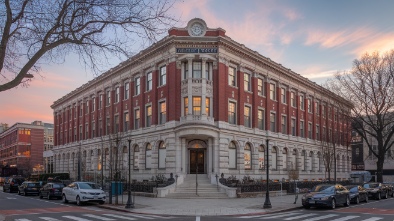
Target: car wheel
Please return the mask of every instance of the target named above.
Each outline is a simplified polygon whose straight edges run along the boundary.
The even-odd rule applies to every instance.
[[[344,204],[344,206],[348,207],[349,205],[350,207],[350,200],[349,196],[347,196],[346,201]]]
[[[331,206],[330,207],[331,209],[335,209],[336,208],[336,204],[335,199],[332,199],[331,202]]]
[[[50,200],[50,195],[48,191],[47,195],[47,199]]]
[[[38,198],[43,199],[43,197],[40,191],[39,196],[40,197]]]
[[[68,203],[69,201],[67,199],[65,193],[64,195],[63,193],[62,198],[63,203]]]
[[[365,202],[368,203],[369,199],[368,194],[365,199]]]
[[[360,197],[356,197],[355,203],[358,204],[360,203],[359,198]]]
[[[385,197],[383,198],[388,199],[388,192],[386,190]]]
[[[81,200],[80,202],[80,198],[78,195],[76,199],[76,204],[79,206],[83,205],[82,204]]]

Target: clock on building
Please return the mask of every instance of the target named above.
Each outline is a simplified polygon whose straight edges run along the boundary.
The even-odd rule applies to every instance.
[[[206,26],[205,22],[201,19],[192,19],[188,24],[188,32],[190,36],[194,36],[196,37],[200,36],[204,36],[206,32]]]

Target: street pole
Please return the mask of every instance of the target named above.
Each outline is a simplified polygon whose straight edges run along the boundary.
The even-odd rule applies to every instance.
[[[81,181],[81,143],[80,141],[78,156],[78,169],[77,167],[78,171],[77,171],[78,173],[78,178],[77,176],[78,181]]]
[[[334,143],[334,184],[336,184],[337,180],[337,171],[336,173],[337,168],[336,153],[336,147]]]
[[[272,207],[269,196],[269,152],[269,139],[267,139],[266,142],[266,157],[267,161],[266,168],[266,196],[263,208],[272,208]]]
[[[128,198],[127,203],[125,207],[126,208],[134,208],[134,204],[131,197],[131,165],[130,161],[131,163],[130,157],[131,159],[131,139],[128,139],[128,162],[128,169],[129,177],[128,182],[129,180],[128,187]]]

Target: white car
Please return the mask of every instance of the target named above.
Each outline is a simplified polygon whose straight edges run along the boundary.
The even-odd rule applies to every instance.
[[[104,191],[96,184],[91,182],[74,182],[63,188],[62,193],[62,199],[63,203],[67,203],[70,201],[74,201],[79,205],[80,205],[85,202],[97,202],[100,204],[104,204],[106,199],[106,195]]]

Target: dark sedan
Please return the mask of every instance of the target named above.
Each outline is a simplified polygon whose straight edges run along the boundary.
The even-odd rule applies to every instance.
[[[33,194],[38,195],[41,187],[40,183],[38,182],[25,181],[19,186],[18,193],[20,195],[25,195],[25,196],[29,194]]]
[[[327,206],[332,209],[336,209],[336,205],[340,205],[349,206],[350,204],[350,192],[344,186],[337,184],[336,185],[332,184],[323,184],[315,186],[311,189],[309,193],[304,194],[302,198],[302,204],[304,208],[308,209],[311,207]]]
[[[368,202],[368,193],[366,189],[361,186],[357,185],[350,185],[345,187],[350,191],[350,201],[353,203],[359,204],[361,202]]]
[[[64,188],[64,184],[62,183],[48,183],[44,185],[40,190],[39,196],[41,200],[44,196],[45,197],[48,199],[55,197],[56,198],[61,199],[62,197],[62,189]]]
[[[381,183],[366,183],[362,186],[367,190],[369,198],[374,198],[378,200],[379,200],[382,198],[383,198],[387,199],[389,195],[389,191],[387,187]]]

